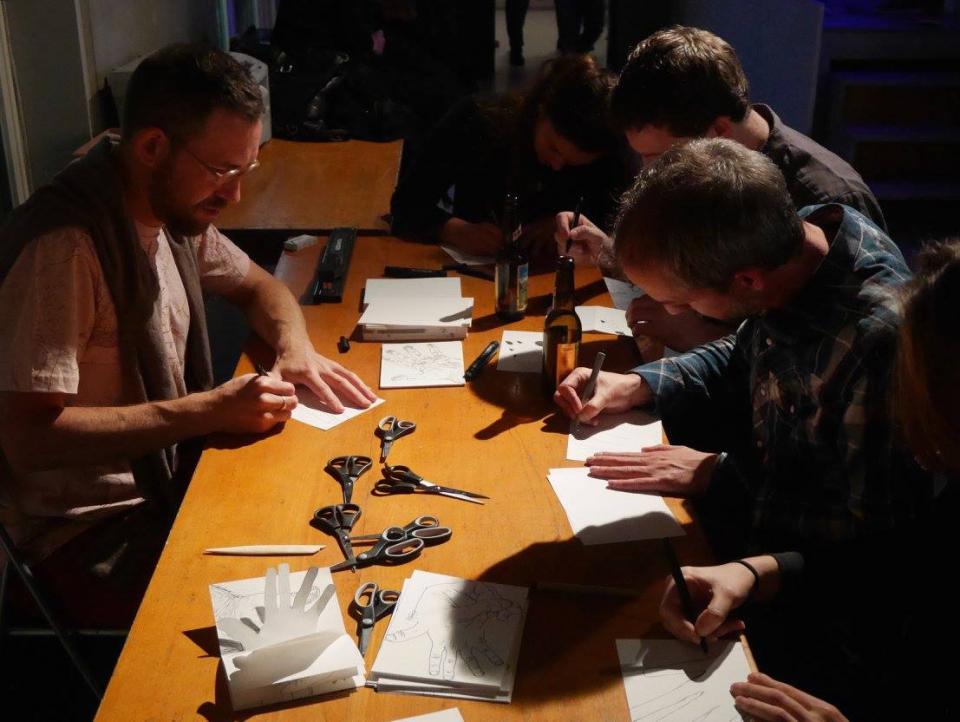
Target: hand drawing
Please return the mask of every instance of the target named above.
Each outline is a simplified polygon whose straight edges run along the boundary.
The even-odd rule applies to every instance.
[[[219,617],[219,610],[214,610],[218,615],[220,628],[246,652],[315,633],[320,615],[335,592],[333,585],[329,585],[317,595],[313,594],[313,585],[319,570],[314,566],[308,570],[298,591],[292,602],[289,581],[289,564],[280,564],[277,570],[269,568],[266,573],[264,585],[264,607],[255,609],[260,619],[253,620],[245,616]],[[224,606],[242,607],[242,600],[228,600],[219,609],[225,611]],[[316,602],[308,607],[311,596],[316,596]]]
[[[502,667],[511,650],[506,649],[508,624],[522,615],[521,607],[488,585],[479,582],[434,584],[426,588],[403,619],[403,624],[384,637],[386,642],[401,643],[426,635],[431,643],[426,668],[429,675],[449,680],[454,678],[458,661],[462,659],[474,677],[485,677],[485,667]]]
[[[389,362],[392,367],[390,377],[391,382],[400,383],[419,382],[425,379],[446,381],[458,383],[462,380],[462,362],[446,354],[442,348],[432,343],[416,344],[405,344],[400,347],[383,346],[383,357],[385,362]]]

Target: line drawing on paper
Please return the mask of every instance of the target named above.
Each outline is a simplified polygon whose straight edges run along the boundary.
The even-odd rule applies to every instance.
[[[463,366],[462,359],[452,356],[434,343],[383,345],[383,364],[389,364],[387,378],[391,384],[409,383],[414,384],[424,383],[433,384],[440,382],[460,385],[463,381]]]
[[[400,644],[426,635],[430,643],[428,658],[423,660],[419,674],[425,677],[441,677],[447,680],[454,679],[459,662],[465,664],[471,676],[482,679],[488,672],[501,674],[510,655],[511,633],[522,619],[523,611],[519,604],[503,595],[495,588],[482,582],[451,582],[427,586],[402,618],[402,622],[386,635],[385,643]]]

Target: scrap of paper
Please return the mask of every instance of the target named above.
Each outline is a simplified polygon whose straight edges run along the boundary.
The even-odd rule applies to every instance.
[[[569,433],[566,457],[569,460],[584,461],[594,454],[601,452],[610,452],[639,451],[643,448],[663,443],[663,432],[661,422],[643,411],[636,410],[620,414],[602,414],[597,417],[598,425],[593,427],[581,422],[578,431]]]
[[[583,332],[595,332],[626,336],[632,336],[632,332],[627,323],[624,310],[599,306],[577,306],[575,310],[581,322]]]
[[[440,341],[423,343],[401,343],[383,344],[381,352],[381,365],[380,388],[392,388],[456,386],[464,386],[464,367],[462,341]]]
[[[442,250],[457,262],[469,266],[476,266],[491,265],[495,263],[495,258],[491,256],[485,256],[470,254],[454,248],[446,246],[441,246]]]
[[[614,490],[607,488],[607,480],[589,476],[589,468],[583,467],[550,469],[548,479],[564,510],[574,534],[584,545],[590,545],[679,536],[686,534],[661,496]]]
[[[378,399],[365,409],[346,407],[342,413],[338,414],[328,411],[326,406],[312,391],[302,386],[296,386],[298,404],[291,414],[291,418],[302,423],[324,430],[329,430],[383,403],[383,399]]]
[[[534,331],[513,331],[505,330],[502,336],[497,364],[497,370],[502,371],[526,373],[540,373],[543,365],[543,333]]]

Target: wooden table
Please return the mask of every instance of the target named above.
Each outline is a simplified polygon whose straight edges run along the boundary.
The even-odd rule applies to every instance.
[[[365,232],[387,232],[390,226],[382,217],[389,213],[391,196],[396,184],[402,149],[402,141],[383,143],[356,141],[321,143],[298,142],[272,139],[261,148],[259,156],[261,166],[243,179],[241,202],[224,209],[216,225],[223,230],[258,230],[323,232],[339,226],[354,226]]]
[[[540,393],[538,375],[501,373],[491,366],[472,384],[462,388],[384,390],[385,406],[326,432],[290,421],[282,433],[237,450],[208,450],[202,458],[100,708],[98,720],[247,719],[386,721],[456,705],[469,720],[628,720],[614,639],[666,635],[658,623],[657,607],[667,569],[658,541],[584,547],[573,537],[565,515],[545,478],[549,468],[576,465],[564,460],[568,423]],[[416,433],[395,443],[390,461],[409,465],[428,478],[490,495],[486,506],[429,497],[370,497],[376,470],[361,478],[353,499],[364,508],[356,533],[371,533],[429,512],[455,531],[449,543],[426,549],[418,560],[398,567],[373,567],[335,575],[338,597],[349,632],[356,628],[347,608],[357,585],[370,579],[395,590],[416,568],[463,577],[524,585],[552,581],[637,588],[638,597],[571,596],[532,590],[512,705],[379,693],[369,689],[233,715],[219,659],[208,584],[257,576],[279,559],[202,556],[204,547],[260,543],[324,543],[328,546],[313,558],[289,557],[291,571],[335,563],[342,558],[336,543],[307,525],[315,508],[338,501],[341,489],[322,469],[329,458],[350,453],[378,456],[375,422],[387,413],[418,422]],[[422,267],[440,264],[441,250],[385,237],[360,237],[355,253],[344,303],[305,308],[317,350],[346,363],[376,388],[381,344],[354,342],[348,355],[337,355],[336,338],[353,332],[364,278],[378,276],[387,262]],[[463,292],[476,299],[473,326],[463,351],[468,364],[491,339],[499,339],[503,326],[492,314],[493,289],[490,282],[464,276]],[[635,363],[635,351],[630,340],[587,334],[580,362],[590,366],[598,349],[608,350],[608,370],[626,369]],[[707,546],[680,500],[668,500],[688,535],[675,541],[681,564],[710,563]],[[310,279],[318,247],[283,256],[277,273],[297,294]],[[548,274],[531,277],[531,315],[509,328],[540,330],[553,278]],[[577,270],[579,302],[609,300],[595,271]],[[388,623],[378,623],[366,661],[371,666]],[[252,362],[245,357],[237,371],[249,372]]]

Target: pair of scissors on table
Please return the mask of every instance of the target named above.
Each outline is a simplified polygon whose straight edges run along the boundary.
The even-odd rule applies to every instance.
[[[414,432],[416,428],[415,422],[401,420],[394,416],[386,416],[378,422],[378,426],[375,433],[381,438],[381,450],[380,463],[384,463],[394,441],[403,436]]]
[[[372,458],[364,456],[351,455],[337,457],[328,461],[325,470],[338,481],[342,488],[343,494],[343,503],[348,505],[351,501],[354,486],[358,478],[368,471],[372,464]]]
[[[320,508],[314,513],[313,525],[328,534],[336,538],[345,559],[343,568],[352,567],[353,571],[356,571],[357,560],[352,547],[350,536],[350,531],[361,515],[361,509],[357,504],[345,503]]]
[[[350,542],[372,543],[370,549],[358,555],[352,560],[347,560],[330,567],[331,574],[345,569],[376,564],[388,565],[402,563],[417,557],[425,546],[430,546],[446,542],[452,535],[452,528],[439,526],[439,521],[436,517],[425,515],[417,518],[404,527],[389,527],[381,533],[351,537]]]
[[[490,499],[484,495],[450,487],[442,486],[426,480],[414,472],[407,466],[399,465],[393,466],[385,465],[383,469],[383,478],[374,485],[374,494],[381,495],[421,492],[446,496],[479,504],[483,504],[482,499]]]
[[[375,623],[382,618],[392,613],[400,595],[398,591],[392,590],[381,590],[377,583],[371,581],[360,586],[354,595],[353,605],[359,617],[357,630],[358,638],[358,649],[362,656],[366,653]]]

